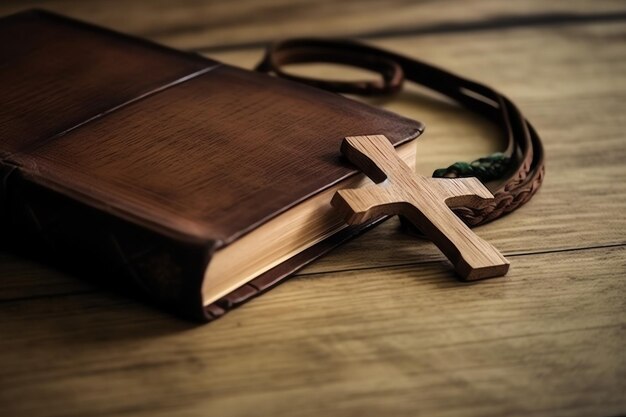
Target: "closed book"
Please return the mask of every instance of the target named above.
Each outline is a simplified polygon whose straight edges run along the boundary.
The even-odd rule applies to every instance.
[[[336,189],[356,187],[367,179],[339,155],[343,137],[368,134],[384,134],[408,162],[413,162],[412,140],[424,130],[418,122],[331,93],[235,67],[46,12],[29,11],[0,19],[0,220],[4,246],[34,258],[47,260],[78,275],[139,293],[161,307],[196,320],[212,320],[271,287],[337,245],[373,225],[349,228],[329,204]]]

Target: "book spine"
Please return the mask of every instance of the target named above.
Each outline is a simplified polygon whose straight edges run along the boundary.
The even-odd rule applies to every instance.
[[[213,317],[202,307],[201,284],[210,256],[210,245],[180,241],[141,227],[110,214],[85,205],[30,181],[23,175],[19,167],[7,161],[0,160],[0,225],[3,237],[2,245],[9,250],[47,263],[104,286],[150,302],[188,319],[206,321]]]

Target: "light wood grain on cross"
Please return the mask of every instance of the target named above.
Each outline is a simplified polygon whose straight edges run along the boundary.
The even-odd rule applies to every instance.
[[[365,135],[345,138],[341,146],[342,153],[369,177],[378,184],[357,189],[340,190],[334,195],[331,204],[343,213],[348,224],[360,224],[383,215],[402,215],[416,226],[437,245],[453,264],[460,277],[466,280],[490,278],[505,275],[509,267],[509,263],[496,248],[476,235],[449,208],[464,206],[478,208],[494,197],[477,178],[461,178],[453,179],[431,178],[418,175],[398,156],[394,148],[384,135]]]

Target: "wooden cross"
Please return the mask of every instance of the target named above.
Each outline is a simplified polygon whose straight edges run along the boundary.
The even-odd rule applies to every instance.
[[[394,148],[386,137],[381,135],[365,136],[346,137],[342,143],[341,150],[348,160],[358,167],[377,184],[356,189],[339,190],[333,197],[331,204],[344,213],[348,224],[359,224],[382,215],[401,215],[405,217],[434,242],[453,264],[458,274],[465,280],[474,280],[506,275],[510,263],[491,245],[474,234],[452,211],[449,207],[462,206],[478,207],[494,197],[477,178],[465,178],[453,179],[424,177],[413,172],[396,153]]]

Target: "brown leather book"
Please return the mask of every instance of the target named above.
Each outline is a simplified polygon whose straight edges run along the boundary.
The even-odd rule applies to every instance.
[[[120,288],[133,288],[161,306],[193,319],[211,320],[283,280],[299,268],[364,229],[347,227],[328,204],[336,188],[357,186],[365,178],[340,157],[340,143],[345,136],[383,133],[408,160],[414,153],[409,142],[423,131],[421,123],[330,93],[242,69],[45,12],[31,11],[0,19],[0,217],[4,246]]]

